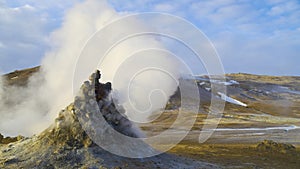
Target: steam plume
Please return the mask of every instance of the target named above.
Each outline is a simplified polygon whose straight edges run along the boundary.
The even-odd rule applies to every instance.
[[[0,132],[6,135],[18,135],[20,134],[28,136],[39,133],[51,124],[57,116],[58,112],[74,100],[73,90],[73,75],[75,68],[77,59],[84,45],[95,32],[111,21],[121,16],[104,1],[92,0],[88,0],[82,3],[75,4],[73,8],[68,11],[65,17],[61,28],[52,33],[50,37],[52,50],[46,53],[42,62],[41,71],[37,74],[31,77],[27,87],[19,87],[2,85],[0,80],[0,95],[1,101],[0,106]],[[123,70],[130,72],[136,71],[135,67],[139,65],[142,69],[147,63],[156,64],[160,67],[165,67],[167,72],[174,72],[175,80],[179,76],[176,72],[177,64],[168,54],[163,54],[158,52],[150,53],[145,52],[142,56],[134,55],[133,59],[129,59],[130,55],[136,51],[145,48],[164,48],[157,39],[150,37],[140,37],[124,42],[113,49],[99,66],[103,74],[104,81],[112,81],[114,90],[119,93],[115,95],[120,103],[124,104],[126,110],[130,117],[137,121],[146,119],[151,112],[163,108],[168,98],[175,90],[177,85],[173,78],[169,77],[165,74],[160,74],[156,71],[149,71],[133,78],[126,75]],[[88,63],[85,63],[86,69],[81,71],[82,77],[82,82],[87,79],[89,75],[95,68],[91,68]],[[137,23],[131,24],[125,25],[132,29],[143,29],[142,26],[138,26]],[[136,114],[136,109],[145,110],[143,114]],[[127,90],[129,81],[132,85],[129,92]],[[77,83],[74,87],[79,87],[82,83]],[[163,95],[156,91],[164,91]],[[106,32],[111,35],[114,32]],[[94,61],[98,61],[97,57]]]

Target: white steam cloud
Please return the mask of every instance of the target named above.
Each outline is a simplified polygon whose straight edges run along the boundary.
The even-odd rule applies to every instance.
[[[7,135],[22,135],[29,136],[33,134],[37,134],[53,123],[59,111],[72,102],[74,98],[73,91],[73,87],[78,88],[96,68],[90,67],[88,62],[82,63],[86,69],[80,71],[81,81],[73,85],[73,77],[76,63],[84,45],[95,32],[113,20],[121,16],[104,1],[94,0],[88,0],[82,3],[77,4],[71,9],[67,13],[61,28],[51,34],[50,38],[52,43],[52,50],[45,54],[40,72],[31,78],[27,87],[4,86],[0,80],[0,96],[1,100],[0,107],[0,133]],[[162,52],[144,52],[136,53],[139,49],[156,48],[162,49],[163,47],[157,38],[144,36],[131,39],[124,42],[115,47],[98,66],[103,74],[102,81],[112,81],[113,87],[117,92],[116,96],[119,102],[123,104],[130,118],[136,121],[144,121],[154,111],[163,108],[167,101],[169,96],[174,92],[177,86],[176,80],[179,76],[179,71],[178,63],[172,59],[172,55]],[[165,72],[173,72],[173,78],[166,73],[162,73],[158,70],[154,70],[137,73],[137,68],[142,68],[149,64],[164,68]],[[132,29],[143,29],[143,26],[137,26],[137,23],[129,24],[123,26]],[[116,30],[112,30],[106,34],[112,34]],[[94,62],[99,62],[99,58],[95,58]],[[127,88],[130,81],[131,85]],[[120,27],[116,29],[124,29]],[[131,75],[135,75],[134,79]],[[164,91],[163,95],[160,91]],[[139,113],[141,110],[143,114]]]

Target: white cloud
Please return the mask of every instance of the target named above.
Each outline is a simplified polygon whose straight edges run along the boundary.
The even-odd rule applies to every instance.
[[[32,6],[28,4],[18,7],[10,8],[13,10],[17,12],[22,12],[24,10],[35,10],[35,7]]]
[[[161,3],[163,4],[158,4],[154,6],[154,10],[162,12],[170,12],[174,11],[175,7],[174,5],[165,3]]]
[[[286,2],[286,0],[266,0],[267,3],[271,5],[278,4],[279,3]]]
[[[4,46],[3,42],[0,42],[0,48],[5,48],[5,44]]]
[[[275,4],[268,13],[269,15],[273,16],[280,15],[286,13],[292,12],[298,10],[299,10],[299,4],[296,3],[298,2],[290,1],[286,1],[286,2],[278,4]]]
[[[15,7],[0,6],[0,34],[2,45],[0,52],[1,56],[0,61],[0,66],[3,71],[6,71],[16,69],[16,67],[20,66],[19,68],[29,67],[39,62],[37,54],[42,54],[41,50],[44,50],[46,45],[45,37],[46,33],[45,28],[44,29],[45,24],[36,13],[35,8],[29,5],[23,5],[25,6]],[[14,64],[9,62],[14,59]]]

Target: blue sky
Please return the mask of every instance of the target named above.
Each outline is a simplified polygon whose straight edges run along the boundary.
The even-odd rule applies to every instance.
[[[122,13],[143,12],[164,12],[183,17],[194,24],[205,33],[215,46],[221,58],[227,73],[236,72],[242,72],[258,74],[283,75],[300,75],[300,30],[300,0],[184,0],[186,1],[178,0],[109,0],[109,2],[117,11]],[[0,0],[0,72],[7,72],[15,70],[39,65],[45,51],[49,50],[49,45],[51,42],[48,38],[49,34],[54,30],[59,27],[62,22],[65,11],[71,7],[77,0],[60,1],[58,0]]]

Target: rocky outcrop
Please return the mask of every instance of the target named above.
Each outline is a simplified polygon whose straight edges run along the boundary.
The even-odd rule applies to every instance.
[[[140,134],[138,129],[133,127],[133,124],[126,118],[125,111],[122,107],[118,106],[118,110],[109,95],[111,91],[111,87],[110,83],[103,84],[99,82],[101,76],[99,71],[96,71],[96,73],[92,74],[89,81],[84,82],[78,95],[75,99],[74,103],[71,104],[65,109],[60,112],[58,118],[56,119],[54,124],[41,134],[38,138],[44,142],[55,145],[61,145],[74,148],[78,148],[96,146],[87,134],[82,127],[82,124],[80,124],[80,120],[85,120],[83,123],[91,124],[91,120],[98,121],[97,116],[101,115],[105,119],[107,123],[117,131],[125,135],[132,137],[139,137]]]
[[[0,135],[0,144],[7,144],[15,142],[20,140],[24,138],[23,136],[11,137],[4,137],[1,133]]]
[[[96,116],[101,114],[102,116],[109,125],[117,131],[127,136],[137,138],[143,136],[141,132],[138,128],[133,125],[126,117],[124,108],[120,105],[116,105],[116,100],[114,100],[110,97],[110,93],[112,89],[110,81],[104,84],[99,82],[101,76],[100,71],[97,70],[94,74],[92,74],[89,81],[84,82],[78,95],[75,99],[74,105],[75,111],[76,116],[78,117],[86,123],[94,125],[90,123],[101,120]]]
[[[296,151],[296,147],[290,144],[280,143],[275,142],[271,140],[264,140],[264,141],[258,144],[256,148],[257,148],[258,151],[264,152],[287,153],[294,153]]]

